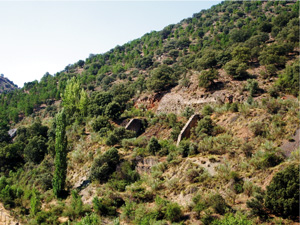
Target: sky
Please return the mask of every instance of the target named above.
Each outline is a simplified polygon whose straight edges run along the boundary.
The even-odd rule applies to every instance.
[[[186,18],[191,17],[194,13],[198,13],[203,9],[207,9],[214,5],[218,4],[222,1],[159,1],[157,0],[147,1],[54,1],[0,1],[0,74],[2,74],[20,87],[26,82],[38,80],[47,72],[53,75],[57,72],[62,71],[68,64],[72,64],[81,59],[84,60],[91,54],[100,54],[108,51],[118,45],[122,45],[152,31],[159,31],[169,24],[175,24]]]

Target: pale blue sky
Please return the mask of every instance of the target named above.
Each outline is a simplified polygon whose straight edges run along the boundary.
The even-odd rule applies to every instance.
[[[0,73],[2,73],[19,86],[23,86],[24,82],[39,80],[47,72],[53,74],[64,69],[66,65],[75,63],[80,59],[86,59],[90,53],[96,54],[100,53],[104,53],[117,45],[121,45],[135,39],[140,37],[144,34],[154,30],[158,31],[163,29],[167,25],[177,23],[186,18],[190,17],[195,13],[199,12],[203,9],[207,9],[221,2],[222,1],[84,1],[13,1],[9,2],[0,0]]]

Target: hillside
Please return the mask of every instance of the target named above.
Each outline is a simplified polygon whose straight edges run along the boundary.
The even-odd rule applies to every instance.
[[[22,224],[296,224],[299,219],[299,74],[299,2],[285,1],[227,1],[202,11],[176,24],[166,26],[162,31],[154,31],[103,54],[91,55],[86,59],[66,66],[64,70],[53,75],[46,73],[41,80],[26,83],[23,88],[0,95],[0,202]],[[9,135],[8,130],[17,129],[16,136]]]
[[[11,91],[19,87],[16,86],[18,85],[16,85],[11,81],[7,78],[3,77],[5,76],[0,76],[0,93]]]

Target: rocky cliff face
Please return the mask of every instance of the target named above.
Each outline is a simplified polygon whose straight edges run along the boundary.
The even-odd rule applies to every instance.
[[[0,76],[0,93],[1,93],[13,90],[17,88],[18,88],[17,85],[16,86],[13,82],[6,78],[2,76]]]

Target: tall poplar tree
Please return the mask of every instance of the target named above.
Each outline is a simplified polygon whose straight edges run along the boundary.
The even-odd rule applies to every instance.
[[[56,197],[60,197],[64,189],[65,185],[66,176],[67,170],[67,163],[66,158],[67,154],[66,150],[67,146],[67,141],[65,127],[66,129],[66,116],[63,108],[63,110],[59,113],[57,114],[56,119],[56,126],[55,147],[55,168],[53,180],[53,190]]]

